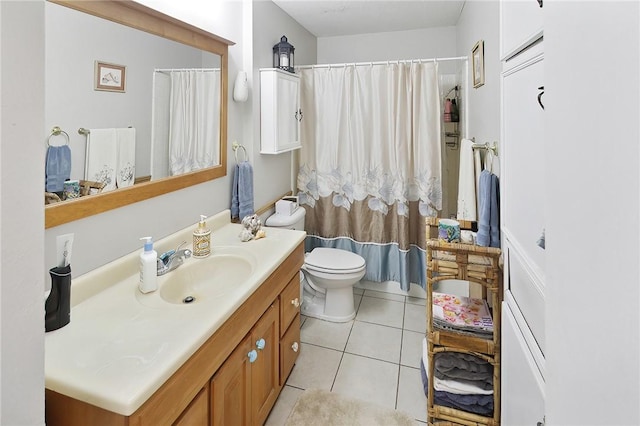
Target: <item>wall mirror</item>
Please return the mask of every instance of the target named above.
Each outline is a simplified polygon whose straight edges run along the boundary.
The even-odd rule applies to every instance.
[[[135,135],[135,184],[99,193],[45,205],[45,228],[56,226],[200,183],[226,175],[227,77],[228,46],[234,43],[129,0],[108,1],[48,0],[45,12],[46,40],[45,115],[46,135],[57,125],[69,136],[68,141],[64,134],[48,138],[51,145],[69,144],[71,153],[71,179],[93,180],[86,175],[86,166],[91,163],[87,142],[95,128],[91,148],[103,129],[133,128]],[[212,94],[194,101],[206,105],[205,120],[201,118],[194,121],[205,124],[205,128],[195,129],[190,121],[173,123],[168,115],[170,101],[175,103],[179,96],[171,92],[170,86],[191,86],[194,80],[208,89],[193,92]],[[180,134],[209,132],[208,145],[198,148],[205,160],[196,163],[176,161],[170,150],[181,149],[175,142],[169,147],[168,138],[170,132],[173,141],[181,140]],[[94,165],[103,157],[95,161],[96,150],[90,149]],[[116,80],[108,79],[110,71]]]

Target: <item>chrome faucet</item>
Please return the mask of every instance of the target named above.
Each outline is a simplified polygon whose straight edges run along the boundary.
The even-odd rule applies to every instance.
[[[184,259],[191,257],[192,252],[189,248],[181,249],[186,244],[186,240],[179,245],[177,249],[166,252],[159,256],[157,263],[157,275],[160,276],[165,274],[177,268],[184,263]]]

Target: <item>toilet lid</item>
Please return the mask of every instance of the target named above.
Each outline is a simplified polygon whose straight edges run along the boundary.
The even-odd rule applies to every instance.
[[[310,267],[318,270],[341,271],[347,271],[360,270],[365,267],[365,259],[357,254],[344,250],[332,248],[325,248],[319,247],[314,249],[305,256],[305,264]]]

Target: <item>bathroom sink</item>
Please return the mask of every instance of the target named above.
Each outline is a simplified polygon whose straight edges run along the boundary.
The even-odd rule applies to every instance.
[[[255,256],[250,252],[241,248],[240,247],[213,247],[210,256],[204,259],[190,258],[183,265],[161,277],[158,277],[158,290],[150,295],[143,295],[137,291],[137,297],[140,302],[146,305],[158,306],[164,303],[184,305],[194,305],[216,300],[240,288],[253,272],[257,262]]]

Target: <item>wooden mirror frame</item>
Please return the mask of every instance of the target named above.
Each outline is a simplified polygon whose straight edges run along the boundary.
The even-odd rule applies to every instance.
[[[137,184],[132,186],[101,194],[92,195],[45,206],[45,229],[111,210],[194,185],[225,176],[227,169],[227,115],[228,47],[235,43],[178,20],[155,10],[130,0],[109,0],[97,1],[75,0],[47,0],[50,2],[71,8],[95,16],[206,51],[220,55],[221,62],[220,154],[221,164],[213,167],[180,175]]]

